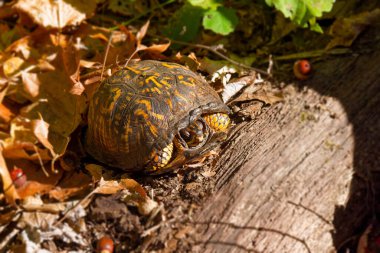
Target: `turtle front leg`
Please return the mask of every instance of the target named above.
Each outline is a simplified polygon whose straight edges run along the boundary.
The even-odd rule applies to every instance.
[[[172,157],[173,153],[173,143],[170,143],[163,149],[159,151],[154,152],[152,155],[152,159],[148,165],[148,166],[147,170],[150,172],[158,172],[159,174],[159,170],[163,169],[168,164]]]
[[[225,131],[227,130],[230,123],[230,119],[227,113],[215,113],[213,114],[208,114],[203,116],[204,119],[210,128],[217,132]]]

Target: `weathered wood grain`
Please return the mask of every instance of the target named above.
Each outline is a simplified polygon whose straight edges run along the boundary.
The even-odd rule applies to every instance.
[[[217,182],[214,194],[209,197],[194,219],[199,235],[193,250],[200,252],[333,252],[343,249],[355,241],[371,217],[379,213],[380,173],[380,70],[378,66],[380,59],[380,50],[375,45],[372,50],[364,52],[358,47],[359,53],[328,59],[316,65],[315,77],[306,82],[304,87],[290,95],[284,103],[273,106],[253,121],[236,126],[216,165],[217,171]]]

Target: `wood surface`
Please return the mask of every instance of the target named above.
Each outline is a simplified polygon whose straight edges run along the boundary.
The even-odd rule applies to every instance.
[[[347,55],[327,56],[313,65],[315,72],[312,78],[298,85],[286,87],[288,95],[283,103],[272,106],[252,121],[236,125],[216,164],[216,184],[213,195],[209,196],[194,218],[193,222],[197,230],[197,241],[193,247],[193,252],[337,252],[345,252],[346,248],[353,246],[362,232],[371,220],[379,214],[380,170],[380,47],[375,38],[371,37],[370,47],[364,42]]]

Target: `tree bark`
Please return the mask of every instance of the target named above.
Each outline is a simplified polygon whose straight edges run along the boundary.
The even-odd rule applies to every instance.
[[[359,46],[355,49],[357,53],[336,57],[328,57],[314,66],[315,70],[314,76],[300,87],[295,87],[284,103],[275,105],[252,121],[239,124],[234,129],[216,164],[216,185],[214,194],[207,199],[194,219],[199,236],[193,250],[203,252],[328,252],[343,251],[347,248],[352,248],[371,219],[379,214],[380,146],[380,70],[378,66],[380,55],[379,43],[372,43],[370,49]]]

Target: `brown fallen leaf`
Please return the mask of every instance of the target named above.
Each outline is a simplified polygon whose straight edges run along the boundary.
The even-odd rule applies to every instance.
[[[15,56],[6,60],[3,64],[3,72],[6,77],[10,77],[14,75],[20,71],[22,66],[25,62],[22,58]]]
[[[193,71],[197,71],[199,68],[201,64],[198,60],[195,54],[192,51],[188,56],[184,55],[182,55],[179,51],[174,58],[180,63],[187,66],[187,67]]]
[[[24,89],[31,97],[35,97],[38,96],[40,83],[38,79],[38,75],[35,73],[30,73],[25,71],[21,71],[21,76]]]
[[[96,7],[97,1],[62,1],[36,0],[32,1],[24,0],[19,0],[14,6],[17,10],[22,12],[26,14],[34,20],[37,24],[47,28],[62,28],[69,25],[77,25],[80,23],[88,16],[94,11]]]
[[[11,178],[6,164],[2,153],[2,148],[0,144],[0,174],[2,182],[3,187],[3,191],[6,199],[9,204],[14,205],[16,204],[16,200],[20,198],[14,186]]]
[[[140,29],[137,33],[136,36],[136,41],[137,49],[135,50],[139,50],[142,44],[142,40],[145,36],[147,32],[148,28],[150,24],[150,20],[148,20]]]
[[[149,19],[140,29],[137,33],[135,39],[136,37],[136,48],[135,50],[127,60],[125,65],[127,65],[132,58],[136,55],[136,53],[144,51],[144,52],[155,55],[156,57],[154,58],[161,58],[160,54],[168,49],[171,43],[170,41],[166,43],[162,44],[154,44],[150,46],[147,46],[142,44],[142,40],[145,36],[147,32],[150,23]],[[161,57],[164,58],[166,57]]]
[[[10,210],[7,211],[9,212],[1,213],[0,216],[0,225],[4,225],[10,223],[16,214],[16,210],[12,209]]]
[[[49,131],[49,124],[43,120],[41,115],[40,114],[40,119],[32,120],[31,123],[32,130],[34,134],[39,141],[43,146],[49,150],[53,158],[56,157],[57,157],[57,155],[54,151],[53,145],[52,145],[48,139]]]
[[[0,103],[0,120],[5,121],[3,122],[8,123],[14,116],[14,115],[5,105]]]
[[[49,192],[49,197],[61,201],[67,200],[69,198],[76,196],[81,195],[91,190],[92,185],[92,181],[90,176],[86,174],[81,172],[76,172],[74,171],[69,173],[64,173],[62,178],[60,182]]]

